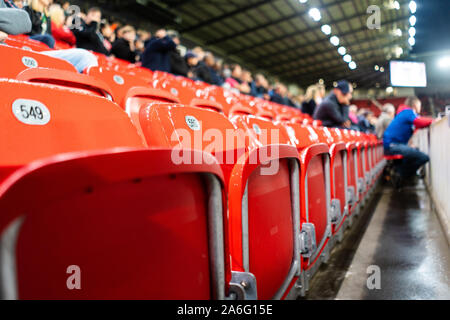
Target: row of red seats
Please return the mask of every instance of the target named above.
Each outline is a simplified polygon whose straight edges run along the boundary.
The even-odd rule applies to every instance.
[[[3,298],[36,299],[284,299],[303,294],[309,280],[351,223],[370,194],[384,164],[382,145],[374,136],[353,131],[324,128],[296,110],[183,78],[122,64],[94,67],[79,75],[69,63],[34,52],[1,45],[0,52],[4,58],[0,72],[1,111],[0,204],[0,233],[7,257],[1,266]],[[80,266],[82,290],[68,290],[66,269],[73,265]]]

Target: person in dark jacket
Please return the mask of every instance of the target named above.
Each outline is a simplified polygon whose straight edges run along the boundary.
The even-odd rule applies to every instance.
[[[111,53],[116,57],[120,59],[125,60],[131,63],[136,63],[138,55],[136,51],[135,45],[136,35],[135,29],[131,26],[127,25],[127,26],[122,27],[120,31],[119,30],[120,37],[116,40],[112,46]]]
[[[350,128],[349,113],[349,105],[352,98],[353,88],[346,80],[339,81],[331,94],[327,96],[317,108],[314,114],[314,119],[321,120],[324,126],[329,127],[341,127]]]
[[[189,70],[188,75],[190,79],[203,81],[209,83],[211,83],[211,76],[209,70],[206,65],[202,62],[199,61],[196,55],[192,52],[188,52],[185,57]]]
[[[52,35],[51,20],[48,12],[50,4],[50,0],[32,0],[30,5],[28,5],[23,8],[29,15],[32,24],[32,28],[30,33],[28,33],[31,39],[39,41],[47,45],[53,49],[55,44],[55,40]]]
[[[278,83],[273,91],[271,96],[270,101],[283,105],[289,105],[289,101],[287,97],[287,87],[280,83]]]
[[[167,34],[173,41],[176,45],[177,47],[171,51],[170,52],[170,63],[171,69],[170,73],[186,77],[188,76],[189,69],[185,59],[180,53],[179,49],[177,48],[180,44],[180,41],[179,36],[177,32],[172,30],[167,32]]]
[[[222,85],[224,81],[221,76],[217,73],[216,68],[216,61],[214,55],[210,52],[206,52],[205,55],[204,59],[204,63],[209,71],[211,80],[212,81],[208,83],[215,85],[220,86]]]
[[[103,43],[104,38],[99,29],[102,15],[101,11],[98,7],[94,7],[88,10],[85,20],[81,20],[81,26],[78,28],[74,28],[73,32],[76,38],[77,47],[108,55],[110,54],[108,50],[105,47]]]
[[[156,32],[154,37],[151,38],[147,45],[142,57],[142,66],[151,70],[156,71],[156,70],[160,71],[169,72],[171,71],[170,58],[170,52],[174,50],[176,46],[175,42],[168,36],[166,30],[161,29]]]

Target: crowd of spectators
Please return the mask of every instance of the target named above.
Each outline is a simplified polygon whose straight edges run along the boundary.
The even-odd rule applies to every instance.
[[[264,74],[260,73],[255,74],[238,64],[225,63],[222,59],[215,57],[213,53],[198,47],[187,50],[181,45],[180,36],[176,31],[161,29],[152,34],[146,30],[136,29],[130,25],[124,25],[117,21],[109,21],[103,16],[100,8],[94,7],[88,9],[86,13],[75,11],[68,1],[46,0],[5,0],[8,5],[27,11],[33,26],[28,34],[33,39],[44,43],[53,49],[56,42],[64,43],[69,46],[87,50],[139,64],[153,71],[162,71],[187,77],[194,80],[200,80],[213,85],[222,86],[231,90],[301,109],[303,96],[293,95],[283,83],[276,81],[271,83]]]
[[[53,49],[57,41],[78,49],[47,51],[46,54],[65,59],[74,64],[80,72],[85,68],[96,63],[96,58],[89,51],[103,54],[138,64],[153,71],[162,71],[219,86],[238,92],[300,109],[304,113],[322,122],[324,126],[349,128],[368,133],[376,133],[380,139],[395,114],[395,108],[391,105],[379,106],[383,112],[378,120],[369,109],[358,109],[355,105],[351,105],[353,86],[346,81],[339,81],[327,97],[324,85],[320,83],[309,86],[305,95],[293,96],[282,82],[271,83],[263,73],[254,74],[240,65],[227,63],[200,47],[195,47],[189,50],[182,46],[178,32],[171,30],[160,29],[152,34],[148,31],[140,29],[136,30],[133,26],[105,19],[100,8],[92,7],[84,13],[75,10],[68,1],[44,0],[1,0],[9,8],[23,9],[28,14],[31,25],[27,34],[33,39],[44,43]]]

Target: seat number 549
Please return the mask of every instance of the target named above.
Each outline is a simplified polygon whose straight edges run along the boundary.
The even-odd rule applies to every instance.
[[[38,101],[25,99],[18,99],[13,102],[12,109],[13,113],[18,120],[25,124],[32,125],[43,125],[47,124],[50,120],[50,113],[47,107],[42,103]]]

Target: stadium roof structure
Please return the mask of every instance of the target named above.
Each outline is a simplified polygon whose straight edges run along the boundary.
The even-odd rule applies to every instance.
[[[306,86],[322,79],[327,83],[343,78],[357,84],[358,88],[385,87],[389,85],[388,64],[389,59],[405,59],[409,54],[412,46],[408,43],[411,12],[408,0],[244,0],[140,0],[134,1],[160,16],[159,10],[172,20],[166,20],[166,25],[175,27],[183,37],[205,47],[233,61],[241,63],[254,71],[260,70],[286,81]],[[368,9],[371,5],[377,5],[380,9],[380,29],[368,29],[367,22],[371,14]],[[348,58],[338,52],[339,47],[344,47]],[[348,66],[351,60],[357,65],[353,70]],[[333,37],[334,45],[330,40],[333,36],[339,38],[339,45]],[[115,2],[124,6],[124,0]],[[107,1],[109,5],[116,1]]]

